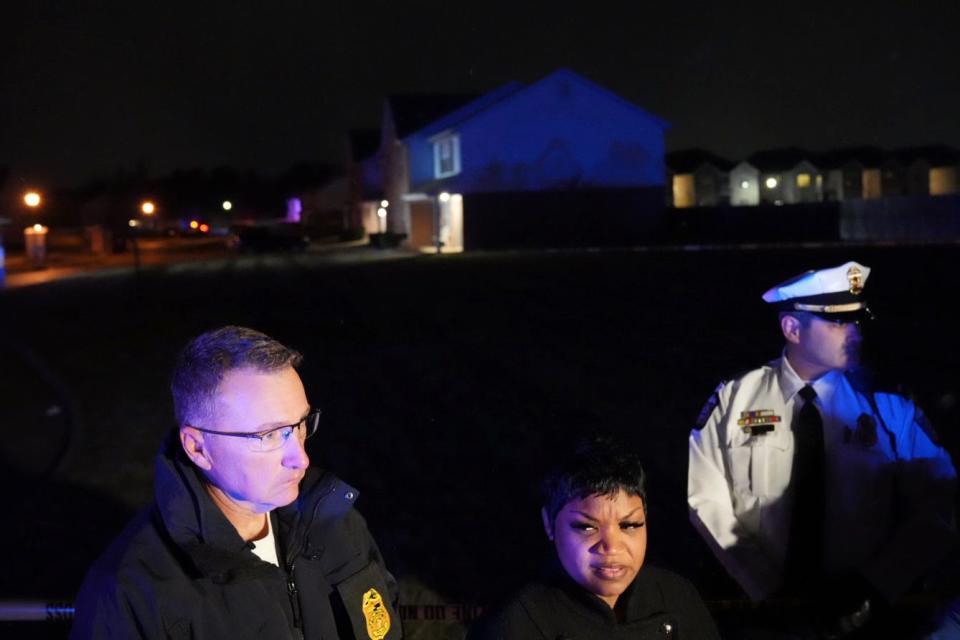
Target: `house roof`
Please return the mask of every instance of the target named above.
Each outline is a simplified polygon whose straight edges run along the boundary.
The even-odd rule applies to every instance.
[[[447,114],[429,123],[417,132],[423,135],[430,135],[454,127],[483,110],[524,88],[520,82],[510,82],[482,95]]]
[[[857,162],[865,168],[877,168],[883,166],[890,156],[889,151],[873,146],[859,146],[836,149],[818,154],[814,163],[824,169],[837,169],[852,162]]]
[[[703,165],[710,165],[722,171],[729,171],[735,163],[699,147],[666,153],[665,162],[667,168],[675,173],[690,173],[695,171]]]
[[[755,153],[748,158],[748,162],[761,171],[785,171],[793,168],[803,161],[814,164],[814,155],[804,149],[796,147],[786,147],[784,148],[766,150]]]
[[[960,152],[957,148],[944,145],[928,145],[926,146],[921,146],[897,149],[893,154],[895,158],[904,164],[910,164],[918,160],[926,160],[932,166],[948,166],[960,163]]]
[[[481,112],[509,99],[516,95],[546,82],[559,78],[566,79],[583,85],[594,91],[620,102],[641,113],[664,129],[669,128],[669,123],[603,87],[567,69],[561,68],[529,85],[524,85],[518,82],[510,82],[471,100],[465,101],[453,108],[439,114],[434,118],[428,118],[418,128],[403,128],[397,121],[398,138],[403,138],[414,132],[425,135],[430,135],[458,125]],[[394,117],[398,118],[395,111]]]
[[[560,68],[530,85],[532,87],[558,78],[571,80],[622,103],[652,120],[659,126],[664,129],[668,129],[671,125],[665,120],[646,110],[616,93],[608,89],[569,69],[564,68]]]
[[[401,139],[478,98],[479,94],[400,94],[388,96],[387,100],[394,120],[397,138]]]

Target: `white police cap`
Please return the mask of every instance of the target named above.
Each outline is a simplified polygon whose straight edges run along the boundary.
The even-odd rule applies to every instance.
[[[807,272],[776,285],[763,294],[764,301],[773,304],[781,311],[806,311],[822,316],[839,317],[843,314],[858,314],[869,313],[866,300],[861,296],[871,268],[852,261],[836,267]]]

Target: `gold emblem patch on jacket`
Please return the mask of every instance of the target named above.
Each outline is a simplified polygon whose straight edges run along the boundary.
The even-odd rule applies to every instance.
[[[389,631],[391,622],[389,614],[381,595],[376,589],[372,588],[365,592],[362,598],[362,610],[365,618],[368,635],[373,640],[383,640]]]

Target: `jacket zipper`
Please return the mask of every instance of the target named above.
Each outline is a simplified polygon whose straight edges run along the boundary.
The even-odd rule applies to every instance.
[[[294,621],[294,625],[297,630],[301,630],[301,613],[299,599],[299,595],[295,581],[293,571],[295,566],[295,562],[290,565],[289,572],[287,576],[287,590],[290,600],[292,608]]]
[[[296,549],[290,548],[291,559],[287,568],[287,591],[290,599],[294,620],[294,625],[298,632],[300,637],[303,638],[302,627],[301,610],[299,600],[299,593],[294,578],[294,571],[297,558],[302,551],[304,545],[302,540],[297,540]],[[323,495],[319,497],[315,503],[311,514],[311,518],[307,526],[297,528],[304,532],[307,531],[315,518],[318,511],[323,500],[335,490],[336,484],[333,485]]]

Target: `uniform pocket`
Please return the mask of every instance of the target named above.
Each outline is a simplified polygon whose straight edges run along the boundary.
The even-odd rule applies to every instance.
[[[762,436],[752,438],[727,449],[727,461],[733,494],[768,499],[776,499],[782,496],[788,484],[793,452],[789,441]]]
[[[754,495],[755,476],[753,448],[747,443],[729,447],[726,451],[726,459],[733,492],[738,495]]]

